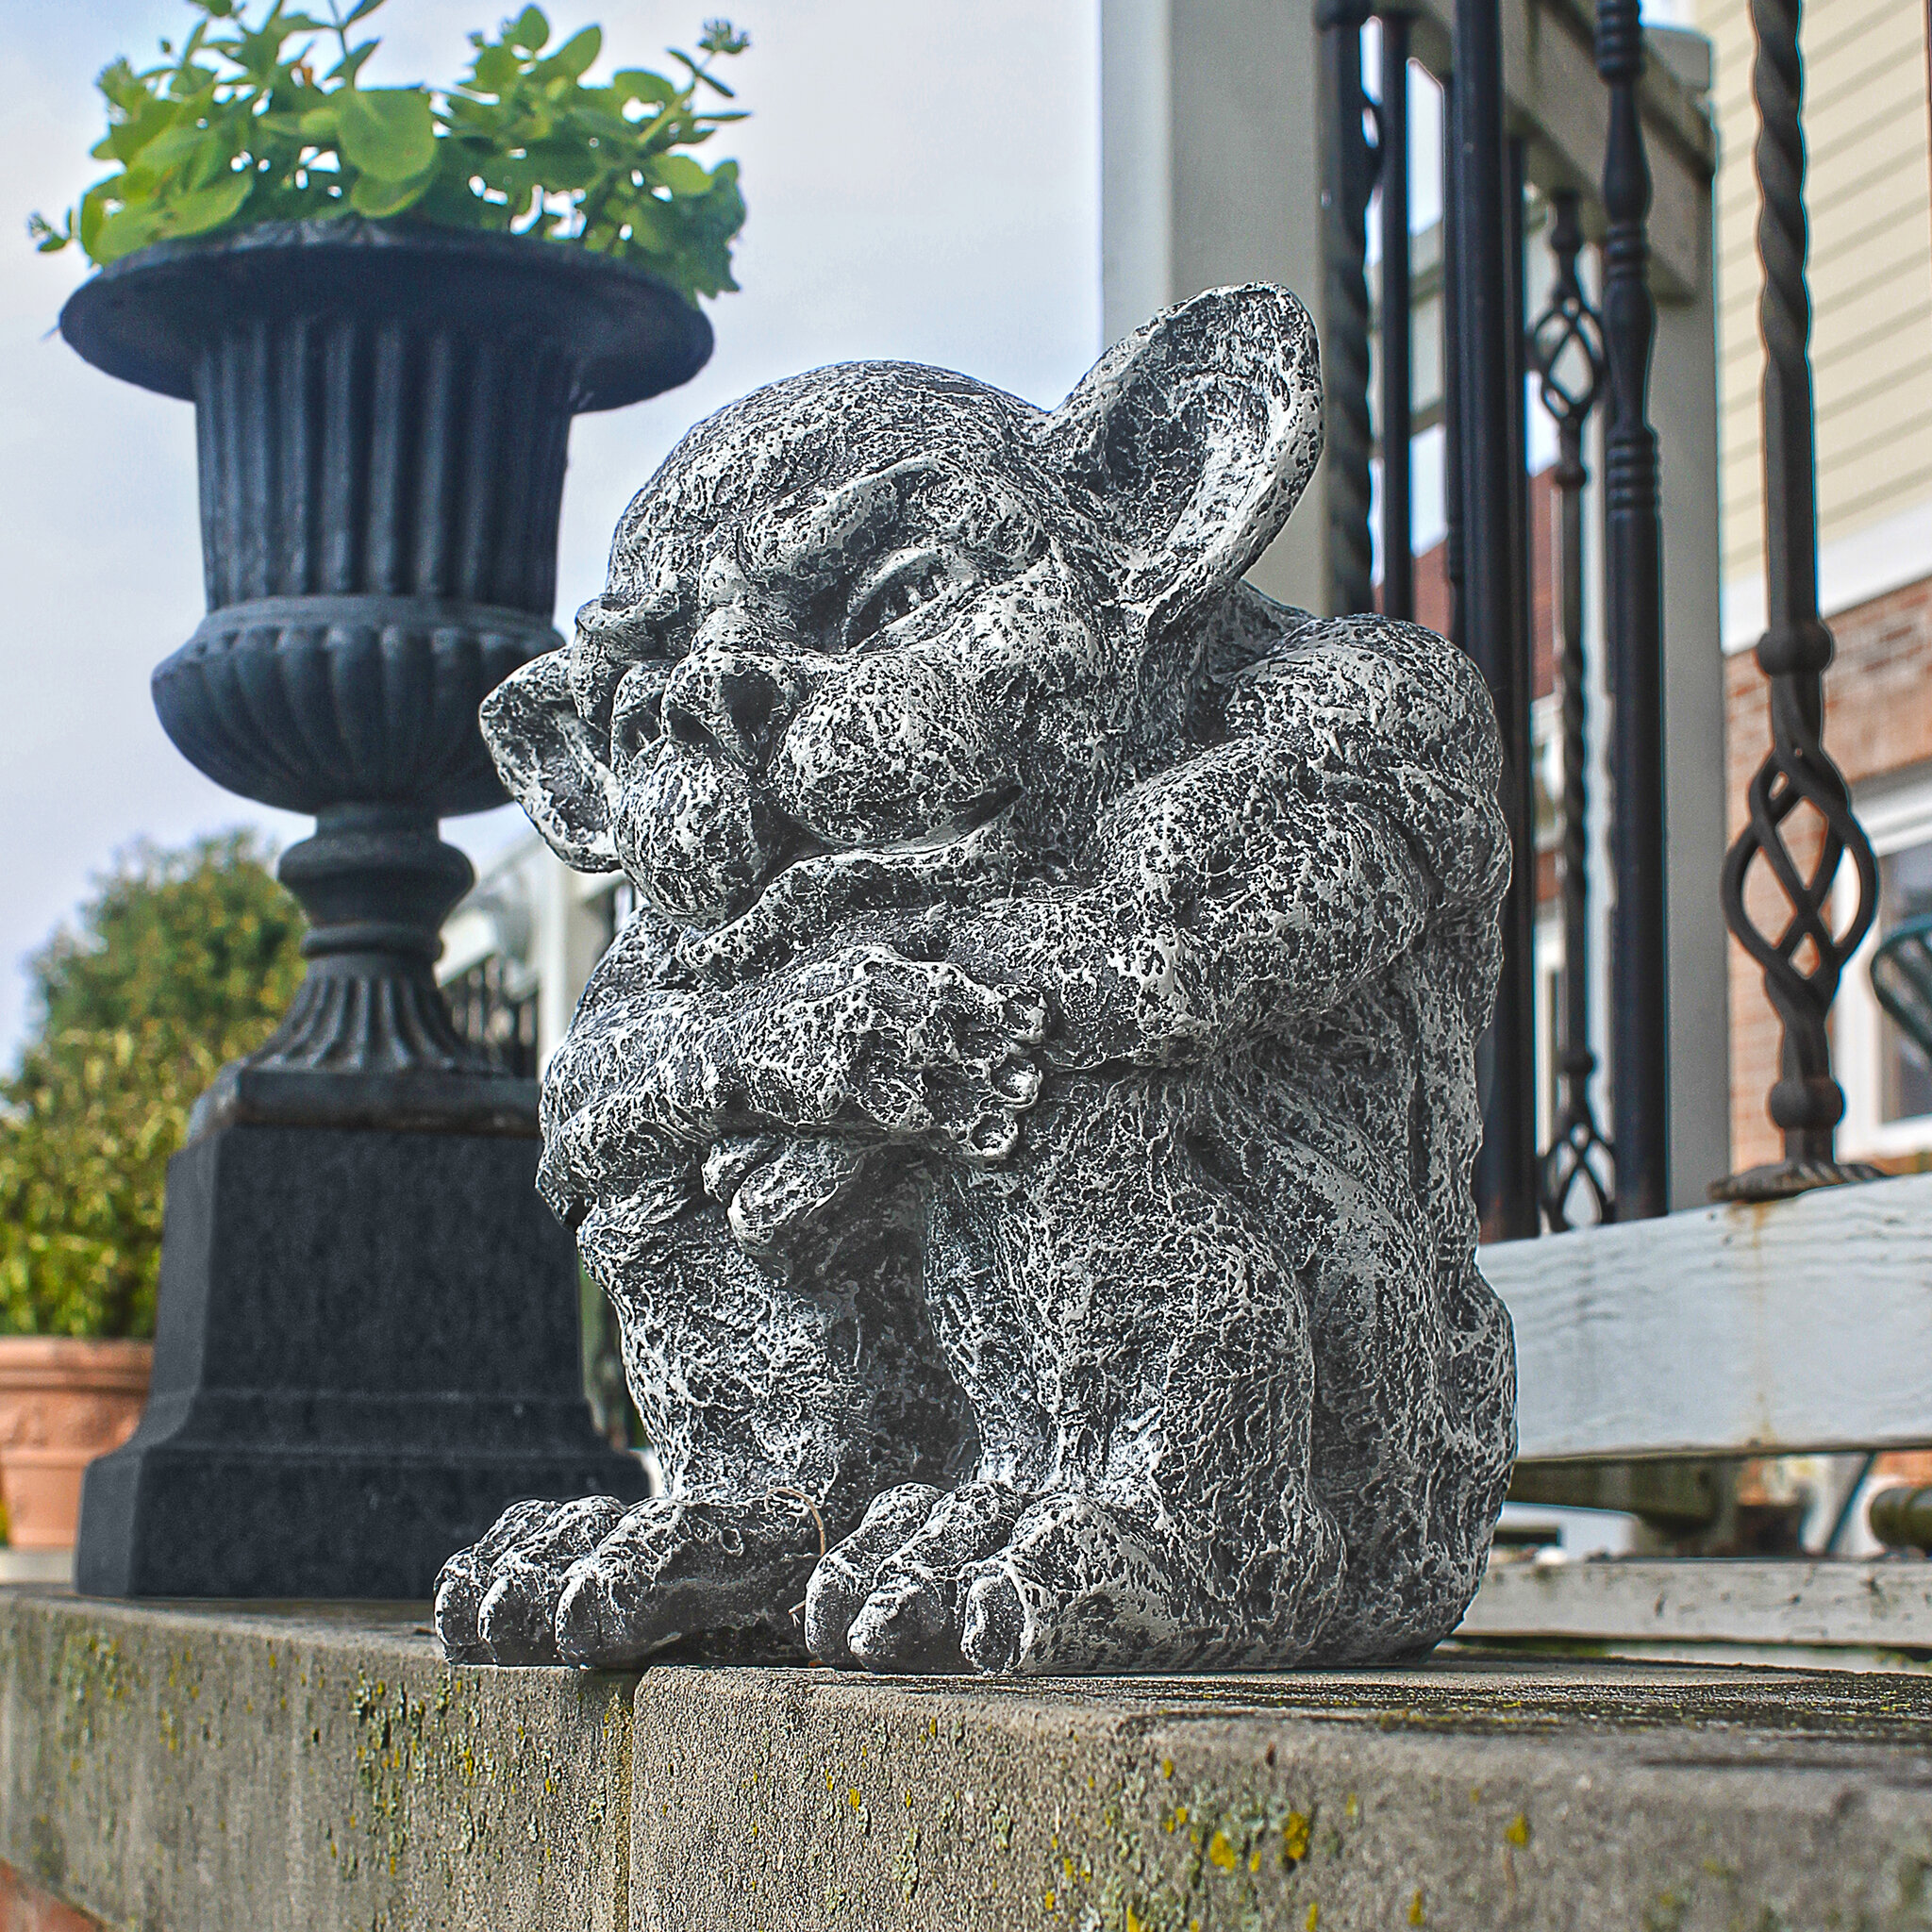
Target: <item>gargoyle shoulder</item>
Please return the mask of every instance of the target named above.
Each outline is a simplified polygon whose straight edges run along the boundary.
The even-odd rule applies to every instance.
[[[1369,614],[1308,622],[1288,636],[1280,649],[1229,680],[1223,713],[1228,736],[1267,741],[1293,787],[1346,795],[1394,822],[1449,898],[1470,904],[1500,900],[1509,867],[1507,830],[1497,799],[1502,753],[1491,701],[1474,662],[1447,641],[1418,626]]]
[[[1500,772],[1500,745],[1491,699],[1474,662],[1447,641],[1420,626],[1370,615],[1307,621],[1282,641],[1281,646],[1228,681],[1224,708],[1229,732],[1290,736],[1324,764],[1340,759],[1354,771],[1363,758],[1406,762],[1421,759],[1491,791]]]

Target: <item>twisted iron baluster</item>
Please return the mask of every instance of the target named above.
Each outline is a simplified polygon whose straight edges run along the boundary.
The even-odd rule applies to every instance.
[[[1557,1127],[1540,1168],[1541,1204],[1554,1232],[1571,1227],[1570,1203],[1579,1185],[1593,1203],[1596,1224],[1614,1219],[1614,1198],[1607,1181],[1614,1155],[1594,1116],[1589,1087],[1598,1060],[1589,1043],[1589,902],[1587,817],[1587,701],[1583,631],[1582,493],[1590,478],[1582,455],[1586,424],[1599,398],[1603,372],[1600,322],[1578,281],[1577,259],[1583,241],[1574,192],[1553,193],[1550,242],[1557,270],[1546,307],[1528,334],[1528,356],[1539,375],[1541,400],[1557,425],[1559,454],[1555,475],[1561,513],[1561,593],[1558,667],[1563,727],[1563,838],[1561,870],[1565,941],[1560,1069],[1563,1093]]]
[[[1612,975],[1613,1051],[1613,1135],[1617,1151],[1617,1212],[1624,1221],[1662,1215],[1669,1208],[1668,1012],[1662,670],[1661,541],[1656,436],[1647,420],[1647,389],[1657,313],[1647,282],[1647,223],[1652,187],[1637,93],[1644,58],[1638,0],[1599,0],[1594,59],[1607,92],[1608,124],[1602,184],[1604,212],[1602,329],[1608,411],[1604,444],[1606,632],[1614,701],[1613,809],[1616,891]]]
[[[1876,869],[1871,847],[1851,810],[1845,780],[1823,748],[1824,675],[1834,646],[1818,608],[1813,394],[1809,357],[1810,306],[1807,286],[1800,0],[1752,0],[1757,48],[1752,81],[1761,125],[1754,154],[1761,198],[1757,238],[1764,276],[1758,314],[1766,353],[1762,395],[1768,628],[1757,647],[1757,662],[1770,683],[1772,749],[1749,787],[1749,823],[1726,856],[1722,889],[1725,919],[1733,934],[1763,969],[1766,992],[1783,1025],[1782,1070],[1769,1095],[1769,1114],[1784,1135],[1784,1159],[1726,1177],[1711,1190],[1718,1199],[1765,1200],[1877,1175],[1872,1167],[1835,1160],[1835,1131],[1845,1104],[1830,1067],[1827,1019],[1842,971],[1873,924],[1877,905]],[[1750,867],[1761,857],[1791,910],[1775,940],[1754,924],[1743,900]],[[1783,824],[1803,804],[1813,808],[1824,826],[1816,862],[1805,874],[1783,839]],[[1859,884],[1857,909],[1841,936],[1829,924],[1829,901],[1840,860],[1850,857]],[[1809,945],[1808,972],[1796,957]]]
[[[1374,608],[1371,522],[1373,425],[1370,409],[1370,301],[1366,272],[1366,215],[1374,176],[1374,157],[1363,131],[1367,107],[1362,85],[1360,32],[1370,11],[1365,0],[1324,0],[1318,13],[1325,81],[1323,196],[1324,441],[1330,610],[1340,614]]]
[[[1383,612],[1392,617],[1411,621],[1415,615],[1412,512],[1412,359],[1407,73],[1412,17],[1397,7],[1379,8],[1382,42],[1377,172],[1381,192],[1381,439],[1383,454]]]
[[[1470,651],[1463,591],[1465,576],[1462,502],[1463,481],[1460,391],[1462,380],[1460,336],[1460,194],[1456,190],[1458,160],[1457,86],[1453,74],[1441,82],[1442,146],[1441,167],[1444,187],[1441,221],[1441,289],[1443,451],[1444,529],[1443,551],[1448,636],[1464,652]]]

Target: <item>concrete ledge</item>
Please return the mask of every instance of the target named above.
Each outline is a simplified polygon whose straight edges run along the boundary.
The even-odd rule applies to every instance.
[[[156,1932],[271,1932],[271,1928],[551,1927],[625,1932],[631,1679],[555,1672],[450,1673],[421,1625],[421,1608],[363,1606],[179,1609],[110,1604],[20,1589],[0,1591],[0,1857],[31,1882],[108,1923]]]
[[[1924,1446],[1932,1441],[1932,1174],[1816,1191],[1785,1203],[1697,1209],[1662,1218],[1483,1247],[1479,1265],[1511,1311],[1518,1347],[1519,1455],[1523,1459],[1757,1454]]]
[[[0,1591],[0,1860],[108,1924],[159,1932],[279,1932],[279,1928],[1106,1928],[1571,1927],[1924,1927],[1932,1920],[1932,1682],[1895,1676],[1448,1657],[1409,1672],[1012,1684],[868,1680],[815,1670],[656,1669],[640,1677],[445,1670],[410,1612],[136,1607]]]

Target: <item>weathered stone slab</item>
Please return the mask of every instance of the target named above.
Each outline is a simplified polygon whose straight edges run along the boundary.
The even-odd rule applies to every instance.
[[[625,1879],[630,1728],[627,1678],[557,1671],[450,1672],[411,1607],[304,1606],[266,1612],[112,1604],[24,1591],[0,1591],[0,1855],[27,1879],[108,1922],[159,1932],[319,1932],[321,1928],[548,1928],[622,1932],[628,1923]]]
[[[932,1679],[886,1683],[813,1671],[652,1671],[639,1685],[633,1919],[637,1932],[813,1926],[888,1928],[1074,1927],[1120,1932],[1426,1926],[1692,1932],[1780,1927],[1919,1927],[1932,1923],[1932,1687],[1899,1677],[1474,1660],[1402,1672],[1006,1685]]]
[[[1836,1926],[1894,1932],[1932,1925],[1932,1683],[1895,1675],[1444,1657],[1408,1671],[1151,1679],[882,1679],[820,1670],[654,1669],[640,1676],[443,1666],[414,1608],[131,1607],[15,1589],[0,1592],[0,1861],[108,1924],[158,1932],[702,1932],[1061,1927],[1094,1932],[1408,1926],[1696,1932]]]

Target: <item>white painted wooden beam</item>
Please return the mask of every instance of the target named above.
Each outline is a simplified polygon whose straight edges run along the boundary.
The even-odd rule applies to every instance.
[[[1656,1220],[1484,1247],[1480,1266],[1512,1312],[1519,1357],[1519,1453],[1523,1457],[1622,1459],[1658,1456],[1710,1456],[1932,1445],[1932,1174],[1814,1191],[1780,1205],[1704,1208]]]
[[[1576,1562],[1494,1561],[1457,1636],[1460,1641],[1507,1637],[1600,1642],[1805,1644],[1888,1650],[1932,1648],[1932,1562],[1903,1560],[1868,1562],[1756,1559],[1620,1559]]]

